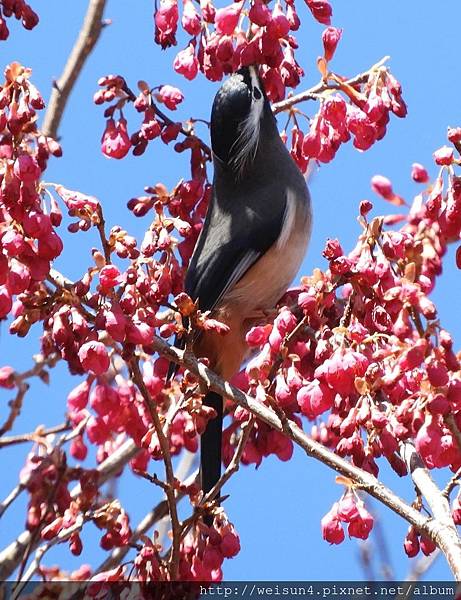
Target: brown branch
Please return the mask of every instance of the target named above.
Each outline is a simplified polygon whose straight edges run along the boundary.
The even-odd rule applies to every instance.
[[[174,473],[172,463],[169,443],[164,431],[155,405],[145,384],[139,368],[138,358],[135,358],[130,361],[129,365],[132,371],[133,381],[139,389],[154,424],[162,454],[167,482],[165,489],[171,518],[172,530],[171,578],[173,581],[177,579],[177,573],[179,565],[180,535],[181,529],[177,510],[176,497],[174,487]]]
[[[19,373],[14,373],[13,378],[18,390],[15,399],[10,402],[10,412],[4,423],[0,428],[0,436],[12,429],[15,420],[19,415],[21,411],[24,397],[30,387],[25,381],[35,376],[44,377],[46,373],[44,366],[53,367],[59,359],[57,355],[53,354],[48,357],[46,357],[40,354],[34,357],[35,361],[35,365],[26,371]]]
[[[63,423],[45,430],[41,424],[34,432],[19,434],[14,436],[2,437],[0,440],[0,449],[4,447],[29,442],[36,442],[40,438],[44,438],[50,435],[70,430],[71,426],[67,423]]]
[[[456,486],[460,485],[461,481],[461,467],[460,467],[447,483],[442,493],[448,500],[449,498],[451,493],[455,488]]]
[[[332,91],[340,89],[338,85],[331,84],[323,80],[311,88],[295,95],[293,95],[282,101],[275,103],[272,107],[274,114],[290,109],[294,105],[307,100],[318,100],[320,95],[324,92],[330,90]],[[386,56],[366,71],[344,82],[348,85],[351,86],[366,82],[373,71],[379,70],[390,57]]]
[[[173,362],[183,365],[194,374],[212,390],[224,397],[232,400],[274,429],[286,435],[305,451],[307,455],[321,462],[342,475],[352,480],[357,488],[362,489],[414,526],[423,534],[433,540],[446,556],[454,575],[459,578],[461,574],[461,547],[453,532],[444,510],[438,510],[434,518],[427,518],[395,494],[372,475],[348,462],[309,437],[297,424],[288,418],[285,429],[276,414],[263,404],[222,379],[203,364],[199,362],[190,354],[170,346],[163,340],[155,335],[152,343],[156,351]]]
[[[402,458],[406,464],[411,477],[415,485],[424,497],[430,507],[436,527],[436,535],[432,539],[442,551],[446,557],[452,571],[458,581],[461,579],[461,540],[451,514],[450,505],[448,499],[437,486],[428,470],[424,465],[414,446],[411,442],[402,442],[400,446],[400,453]]]
[[[82,27],[62,73],[59,79],[55,82],[48,105],[41,130],[46,136],[56,138],[58,130],[68,99],[87,59],[98,40],[104,25],[102,18],[103,12],[106,4],[106,0],[90,0],[88,6]]]
[[[99,220],[96,225],[100,238],[103,249],[106,264],[111,264],[111,248],[106,236],[105,229],[105,221],[101,205],[99,205],[98,210],[98,214]]]
[[[19,384],[17,393],[15,398],[9,402],[10,412],[8,416],[3,424],[0,428],[0,436],[7,432],[11,430],[17,417],[20,415],[23,403],[24,398],[29,388],[28,384],[24,382],[20,382]]]

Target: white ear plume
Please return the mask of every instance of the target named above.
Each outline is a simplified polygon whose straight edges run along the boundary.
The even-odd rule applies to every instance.
[[[260,125],[260,121],[264,106],[264,97],[260,85],[255,66],[250,66],[249,70],[252,88],[251,103],[250,111],[246,119],[241,123],[239,136],[234,143],[231,149],[232,157],[230,163],[240,174],[249,159],[254,159],[258,148]]]

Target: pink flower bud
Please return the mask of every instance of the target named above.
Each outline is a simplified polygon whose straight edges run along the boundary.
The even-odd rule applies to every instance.
[[[15,381],[14,374],[15,372],[13,368],[9,366],[5,366],[0,368],[0,388],[9,389],[13,389],[15,386]]]
[[[290,405],[292,401],[293,396],[292,391],[288,385],[284,376],[280,373],[276,375],[275,397],[278,403],[282,407],[286,407]]]
[[[345,538],[344,530],[343,529],[337,513],[338,511],[338,503],[335,503],[330,511],[322,518],[321,522],[321,526],[323,539],[332,544],[339,544],[343,542]]]
[[[445,165],[445,166],[453,164],[454,154],[453,148],[447,146],[443,146],[437,150],[433,153],[433,157],[436,164],[441,166]]]
[[[189,44],[185,49],[179,52],[176,56],[174,60],[173,66],[175,71],[190,80],[194,79],[198,72],[199,65],[197,57],[195,55],[193,44]]]
[[[207,546],[204,551],[203,556],[203,564],[205,568],[212,570],[218,569],[221,567],[224,557],[221,551],[216,547],[211,546]]]
[[[232,4],[217,10],[215,17],[215,27],[217,32],[222,35],[229,35],[233,34],[238,22],[243,5],[243,1],[239,2],[235,2]]]
[[[120,402],[119,398],[115,390],[111,387],[107,385],[98,384],[92,388],[90,396],[90,403],[92,408],[101,416],[108,415],[111,411],[116,410]]]
[[[109,439],[111,435],[111,431],[106,423],[102,418],[98,417],[91,417],[88,421],[85,431],[86,431],[89,441],[93,444],[102,444]]]
[[[114,264],[105,265],[100,271],[99,275],[101,291],[106,293],[120,283],[120,271]]]
[[[280,3],[276,2],[273,10],[271,19],[269,23],[267,24],[266,29],[268,36],[274,39],[278,39],[285,38],[288,34],[290,30],[290,24],[286,16],[283,11]]]
[[[39,238],[38,243],[38,253],[40,257],[46,260],[52,260],[58,257],[61,253],[63,249],[63,244],[61,239],[53,230],[47,235]]]
[[[165,48],[176,44],[176,39],[175,37],[179,15],[177,1],[175,0],[160,0],[160,5],[158,9],[155,13],[155,42]]]
[[[449,141],[454,144],[457,144],[461,142],[461,127],[456,127],[458,128],[448,128],[447,136]]]
[[[417,163],[413,163],[411,172],[411,176],[414,181],[418,183],[427,183],[429,180],[429,176],[427,171],[421,164]]]
[[[116,123],[111,117],[107,122],[105,131],[103,133],[101,141],[101,149],[104,155],[110,158],[122,159],[128,153],[131,146],[131,142],[128,134],[126,121],[123,117]]]
[[[415,445],[416,449],[423,459],[429,468],[433,468],[437,464],[439,456],[441,452],[442,432],[434,417],[428,416],[424,424],[418,431],[415,438]]]
[[[372,177],[371,184],[372,190],[379,195],[386,199],[391,199],[394,195],[391,182],[388,178],[380,175],[377,175]]]
[[[41,170],[35,158],[27,154],[23,154],[18,157],[15,162],[13,170],[16,177],[22,181],[26,183],[34,183],[40,178],[41,174]]]
[[[157,99],[161,102],[165,104],[165,106],[171,110],[176,110],[178,104],[183,101],[184,97],[181,91],[177,88],[170,85],[163,85],[160,89],[157,95]],[[193,4],[190,1],[189,4]]]
[[[360,202],[359,210],[362,217],[364,217],[373,209],[373,205],[370,201],[366,200],[364,200]]]
[[[69,451],[72,457],[76,460],[81,461],[85,460],[88,453],[88,449],[83,440],[82,436],[77,436],[72,442],[70,446]]]
[[[315,295],[309,292],[301,292],[298,297],[298,304],[303,310],[306,314],[311,315],[315,314],[315,312],[317,305],[317,301]]]
[[[326,25],[330,25],[332,13],[332,9],[331,6],[327,0],[305,0],[308,7],[311,11],[315,19],[319,22]]]
[[[416,530],[413,526],[410,526],[407,534],[404,541],[404,548],[405,552],[409,558],[413,558],[419,553],[420,547],[419,541],[418,534]]]
[[[342,29],[334,27],[329,27],[325,29],[322,35],[322,39],[324,48],[324,57],[326,61],[330,61],[334,55],[337,45],[341,38],[342,33]]]
[[[202,24],[201,25],[201,20],[193,4],[192,0],[184,0],[183,4],[182,25],[184,29],[189,35],[194,36],[198,35],[200,33]]]
[[[12,308],[12,299],[11,295],[6,286],[2,285],[0,288],[0,319],[5,318],[10,312]]]
[[[249,13],[249,19],[255,24],[261,27],[266,26],[270,21],[272,17],[271,12],[263,0],[255,0],[252,4]]]
[[[31,280],[30,273],[29,269],[24,265],[18,261],[13,258],[10,263],[10,269],[8,273],[7,282],[7,286],[11,294],[19,294],[25,291],[29,286]]]
[[[338,509],[337,513],[340,520],[344,522],[349,523],[354,520],[359,518],[359,513],[357,505],[357,501],[354,495],[350,491],[341,498],[338,504]]]
[[[106,348],[101,342],[95,341],[90,341],[82,345],[78,353],[78,357],[84,370],[89,371],[97,375],[101,375],[107,371],[110,365],[110,360]]]
[[[315,379],[300,389],[297,394],[297,401],[302,413],[306,415],[308,418],[313,419],[332,407],[335,395],[329,387],[317,379]]]
[[[72,412],[76,411],[80,411],[84,409],[87,405],[89,396],[90,384],[87,379],[77,386],[68,394],[67,398],[67,402],[68,410]]]
[[[338,258],[344,254],[343,250],[340,243],[338,239],[328,239],[326,243],[322,255],[328,260],[332,260]]]
[[[369,362],[365,356],[359,352],[341,349],[337,349],[321,366],[317,368],[314,374],[315,377],[324,377],[329,386],[336,392],[344,396],[350,395],[355,392],[355,379],[364,375]]]
[[[436,387],[446,386],[449,380],[447,367],[443,362],[439,361],[430,361],[426,366],[428,377],[431,384]]]
[[[374,521],[373,517],[366,509],[362,501],[357,503],[358,512],[358,516],[349,523],[348,528],[348,534],[352,537],[356,537],[360,539],[367,539],[373,527]]]
[[[246,335],[246,341],[249,346],[256,347],[262,346],[264,344],[268,341],[269,335],[272,329],[272,325],[269,325],[262,326],[258,326],[251,328],[249,332]]]
[[[435,551],[437,546],[436,545],[434,541],[429,538],[424,536],[421,536],[420,542],[420,546],[421,550],[425,556],[429,556],[431,554]]]
[[[25,252],[28,247],[27,246],[24,240],[24,236],[12,229],[8,229],[1,238],[1,243],[9,256],[12,257],[17,256]]]

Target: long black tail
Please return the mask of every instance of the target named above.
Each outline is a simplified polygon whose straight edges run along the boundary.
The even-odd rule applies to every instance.
[[[202,489],[205,494],[211,490],[220,478],[221,474],[221,456],[222,434],[223,412],[223,400],[221,396],[214,392],[208,392],[204,400],[204,404],[213,408],[217,414],[215,418],[209,421],[205,430],[201,437],[201,473]],[[204,520],[207,525],[212,525],[212,518],[206,517]]]

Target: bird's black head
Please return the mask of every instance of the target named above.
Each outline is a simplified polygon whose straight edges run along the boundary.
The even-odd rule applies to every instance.
[[[226,80],[219,90],[214,100],[211,117],[211,139],[213,152],[221,161],[237,172],[241,172],[244,168],[255,156],[259,143],[261,123],[263,119],[273,119],[272,112],[261,81],[258,76],[256,67],[250,66],[241,69]]]

